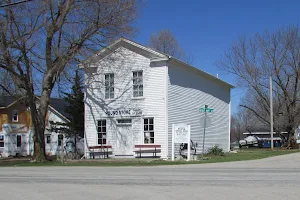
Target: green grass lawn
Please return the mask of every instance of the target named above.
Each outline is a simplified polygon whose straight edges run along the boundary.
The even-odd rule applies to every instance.
[[[287,154],[298,152],[300,152],[300,150],[287,150],[279,149],[275,150],[265,149],[256,149],[253,148],[249,149],[243,149],[235,153],[227,153],[223,156],[206,156],[204,160],[200,159],[196,161],[192,161],[188,162],[184,160],[180,160],[172,162],[171,160],[166,161],[158,159],[105,159],[89,160],[85,160],[69,161],[65,163],[62,163],[58,161],[54,161],[42,163],[34,163],[24,159],[4,160],[0,160],[0,166],[104,166],[102,167],[109,166],[145,166],[168,165],[191,164],[213,163],[222,162],[227,162],[248,160],[252,160],[259,159]]]

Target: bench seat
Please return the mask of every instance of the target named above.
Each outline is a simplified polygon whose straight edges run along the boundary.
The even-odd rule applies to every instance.
[[[100,156],[98,157],[102,156],[107,158],[109,158],[109,155],[112,155],[113,151],[112,153],[112,146],[110,145],[102,145],[100,146],[92,146],[88,147],[89,151],[89,155],[94,159],[95,159],[95,156]]]
[[[138,155],[138,154],[140,155],[135,157],[140,158],[142,158],[142,153],[145,154],[147,154],[152,153],[153,155],[152,157],[157,158],[157,153],[161,153],[161,145],[151,144],[144,144],[140,145],[136,145],[134,146],[135,148],[134,152]],[[152,156],[145,156],[147,157],[151,157]],[[143,157],[145,157],[144,155]]]

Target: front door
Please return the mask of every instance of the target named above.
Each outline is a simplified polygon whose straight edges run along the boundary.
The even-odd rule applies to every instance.
[[[115,156],[133,156],[133,141],[132,126],[130,125],[123,125],[117,127],[116,138]]]

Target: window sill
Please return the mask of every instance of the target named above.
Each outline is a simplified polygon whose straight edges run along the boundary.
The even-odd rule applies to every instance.
[[[144,97],[133,97],[130,99],[135,100],[144,100],[146,98]]]

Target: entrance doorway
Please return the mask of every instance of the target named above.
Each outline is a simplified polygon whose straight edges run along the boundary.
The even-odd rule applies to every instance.
[[[129,156],[133,156],[133,139],[132,126],[128,124],[129,125],[118,125],[117,128],[116,135],[115,156],[121,157],[125,156],[125,157]]]

